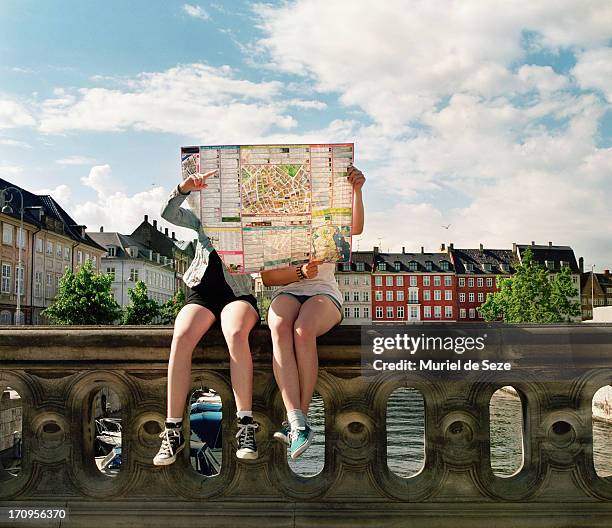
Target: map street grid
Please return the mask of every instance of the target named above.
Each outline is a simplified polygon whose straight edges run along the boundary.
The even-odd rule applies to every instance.
[[[303,263],[315,258],[325,261],[340,262],[350,260],[353,189],[347,178],[347,168],[353,162],[354,146],[350,143],[337,144],[287,145],[234,145],[185,147],[181,149],[182,179],[192,174],[202,174],[217,168],[217,173],[207,179],[208,187],[188,197],[188,203],[201,220],[202,227],[230,271],[240,273],[249,273]]]

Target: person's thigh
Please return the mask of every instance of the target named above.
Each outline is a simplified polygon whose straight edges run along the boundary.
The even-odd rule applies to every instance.
[[[208,330],[216,320],[215,315],[208,309],[202,306],[195,304],[187,304],[179,311],[174,324],[173,338],[191,342],[195,345]]]
[[[224,307],[220,314],[221,326],[223,333],[226,337],[234,335],[243,331],[247,333],[252,329],[259,320],[259,315],[253,306],[247,300],[237,300],[229,303]]]
[[[307,329],[317,337],[325,333],[338,324],[341,319],[341,315],[335,303],[326,295],[314,295],[304,302],[301,307],[299,314],[295,322],[295,329]]]
[[[269,326],[272,331],[281,326],[286,326],[291,329],[300,311],[301,304],[296,298],[291,295],[285,294],[279,294],[272,302],[269,308],[267,320]]]

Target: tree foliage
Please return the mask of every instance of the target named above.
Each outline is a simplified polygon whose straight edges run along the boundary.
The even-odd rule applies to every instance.
[[[532,251],[528,248],[524,254],[522,262],[516,266],[516,273],[511,277],[498,278],[497,283],[499,291],[494,293],[489,293],[485,302],[478,310],[487,321],[503,320],[508,323],[529,323],[546,324],[570,322],[581,313],[579,301],[575,300],[578,293],[576,288],[572,283],[571,269],[564,267],[551,278],[550,273],[545,267],[534,261]]]
[[[108,275],[96,273],[90,261],[86,261],[76,274],[67,268],[59,283],[58,292],[52,304],[41,313],[53,324],[64,325],[102,325],[111,324],[119,318],[121,311],[120,307],[115,300],[111,291],[112,277]]]
[[[160,307],[156,301],[148,297],[148,292],[147,287],[143,281],[138,281],[134,288],[128,289],[128,295],[130,302],[123,312],[122,319],[122,324],[127,325],[144,325],[153,324],[160,313]]]
[[[160,308],[161,324],[173,324],[178,314],[181,309],[185,304],[186,297],[182,289],[178,289],[174,296],[163,304]]]

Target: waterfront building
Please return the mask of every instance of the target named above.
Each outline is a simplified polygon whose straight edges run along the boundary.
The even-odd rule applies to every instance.
[[[346,325],[364,325],[372,323],[372,296],[371,283],[374,260],[374,251],[352,251],[350,262],[336,264],[336,279],[343,298],[343,304],[344,318],[341,324]]]

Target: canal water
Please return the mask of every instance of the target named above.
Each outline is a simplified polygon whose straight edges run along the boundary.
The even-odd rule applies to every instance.
[[[424,406],[420,393],[413,389],[404,388],[394,391],[389,400],[387,410],[387,458],[390,469],[399,476],[408,477],[418,473],[424,464]],[[519,470],[522,464],[522,414],[520,400],[513,394],[500,390],[495,393],[492,399],[490,408],[491,432],[491,463],[493,471],[499,476],[508,476]],[[289,464],[293,471],[305,476],[315,475],[322,470],[324,462],[324,409],[322,399],[316,394],[309,412],[310,423],[316,433],[313,445],[295,462],[288,457]],[[612,424],[600,421],[594,421],[594,461],[597,472],[602,477],[612,475]]]

